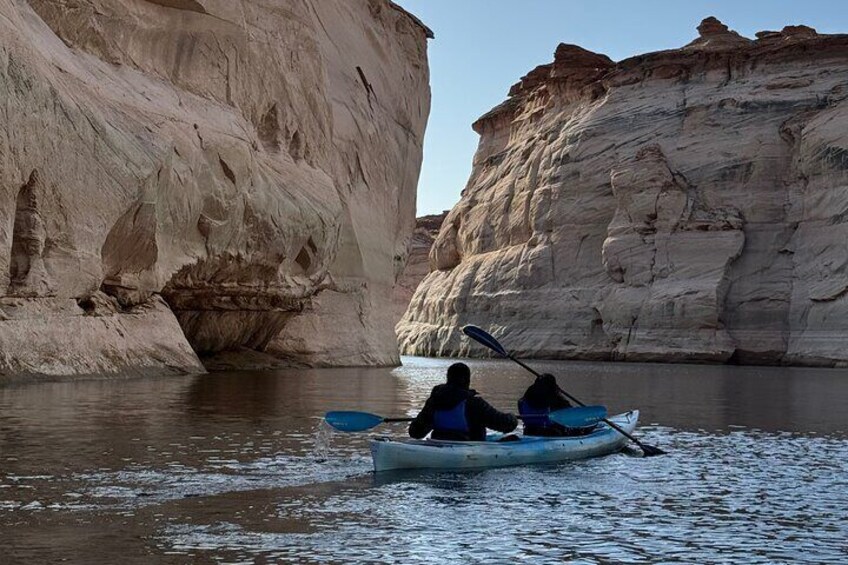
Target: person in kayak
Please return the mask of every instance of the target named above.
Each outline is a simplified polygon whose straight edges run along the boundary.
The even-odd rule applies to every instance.
[[[434,387],[422,410],[409,426],[409,434],[412,438],[421,439],[432,431],[431,437],[435,439],[459,441],[485,441],[487,428],[506,433],[513,431],[517,426],[519,420],[512,414],[500,412],[479,396],[476,391],[470,388],[470,369],[465,363],[454,363],[447,370],[447,382]]]
[[[554,376],[548,373],[538,376],[534,383],[530,385],[518,403],[519,412],[523,419],[525,436],[557,436],[580,435],[577,431],[566,428],[561,425],[551,421],[548,416],[550,412],[566,408],[571,408],[572,406],[559,387]]]

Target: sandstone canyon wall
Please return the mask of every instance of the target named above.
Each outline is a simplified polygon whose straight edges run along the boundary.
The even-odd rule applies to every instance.
[[[757,34],[757,40],[745,39],[711,17],[699,26],[700,37],[684,48],[647,54],[618,62],[572,45],[559,45],[553,63],[537,67],[510,90],[509,99],[473,124],[480,137],[471,175],[460,201],[446,219],[430,255],[432,270],[417,291],[398,329],[403,352],[426,355],[486,354],[457,330],[469,322],[489,329],[522,357],[826,365],[846,365],[848,354],[848,36],[822,35],[803,25]]]
[[[190,372],[204,370],[198,357],[238,351],[322,364],[390,364],[398,361],[391,308],[381,308],[404,264],[415,220],[415,192],[430,101],[426,47],[429,30],[388,0],[315,0],[273,3],[245,0],[0,0],[0,380],[50,375]]]
[[[421,216],[416,219],[416,226],[409,247],[409,253],[406,264],[394,287],[392,304],[394,309],[393,315],[396,323],[401,320],[420,282],[430,273],[429,256],[432,246],[448,211],[438,214]]]

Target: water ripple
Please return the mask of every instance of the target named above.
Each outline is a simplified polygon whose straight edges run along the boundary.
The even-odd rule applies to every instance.
[[[0,528],[4,563],[184,563],[188,562],[399,563],[848,563],[848,376],[846,372],[808,369],[539,362],[533,366],[562,375],[561,385],[588,403],[605,403],[613,411],[639,407],[645,424],[636,430],[647,442],[669,451],[666,456],[644,459],[623,454],[567,464],[465,472],[371,473],[366,434],[339,434],[315,425],[326,410],[364,410],[386,415],[414,414],[451,360],[406,359],[403,367],[391,369],[349,369],[212,374],[199,377],[48,384],[0,389]],[[510,363],[473,361],[475,388],[500,409],[513,409],[529,380]],[[373,432],[393,436],[405,434],[404,424],[392,424]]]
[[[336,561],[431,562],[510,562],[529,559],[534,562],[629,563],[840,563],[848,559],[848,526],[844,521],[848,500],[848,444],[845,440],[739,431],[724,435],[684,432],[658,428],[649,431],[649,440],[670,448],[669,456],[641,459],[621,455],[555,466],[489,470],[477,472],[423,472],[374,478],[372,485],[353,484],[303,504],[278,503],[277,518],[314,526],[314,533],[256,531],[235,523],[201,524],[172,524],[161,533],[160,544],[173,551],[231,553],[246,559],[260,554],[270,559],[310,562]]]

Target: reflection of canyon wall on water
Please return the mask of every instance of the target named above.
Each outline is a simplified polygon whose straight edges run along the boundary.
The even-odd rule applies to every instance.
[[[314,364],[390,364],[398,362],[392,312],[384,304],[404,264],[414,224],[415,194],[429,104],[426,46],[429,29],[388,0],[314,0],[279,4],[245,0],[154,1],[150,0],[0,0],[0,343],[0,378],[101,373],[158,373],[203,371],[198,357],[236,351]]]
[[[433,270],[418,289],[397,331],[404,353],[435,355],[487,354],[456,331],[469,322],[489,328],[522,357],[833,365],[848,361],[848,36],[822,35],[802,25],[757,34],[756,41],[741,37],[711,17],[699,26],[700,37],[681,49],[647,54],[616,63],[604,56],[564,43],[557,48],[554,62],[534,69],[511,89],[508,100],[479,119],[473,127],[482,136],[462,199],[447,216],[431,252]]]
[[[129,461],[149,461],[151,445],[165,451],[180,452],[184,463],[201,469],[218,450],[229,450],[234,437],[274,441],[273,454],[307,447],[327,410],[356,408],[380,413],[405,415],[408,410],[418,410],[428,392],[407,379],[397,377],[390,368],[359,367],[349,368],[282,369],[275,371],[243,371],[180,378],[116,380],[89,380],[82,382],[51,382],[36,386],[0,386],[0,451],[4,456],[3,476],[30,475],[37,469],[63,469],[67,472],[89,472],[94,468],[126,468]],[[332,441],[357,440],[367,449],[363,435],[339,434]]]

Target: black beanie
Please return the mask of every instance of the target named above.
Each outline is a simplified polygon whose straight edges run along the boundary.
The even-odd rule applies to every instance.
[[[453,386],[466,389],[470,388],[470,369],[465,363],[454,363],[447,369],[447,383]]]

